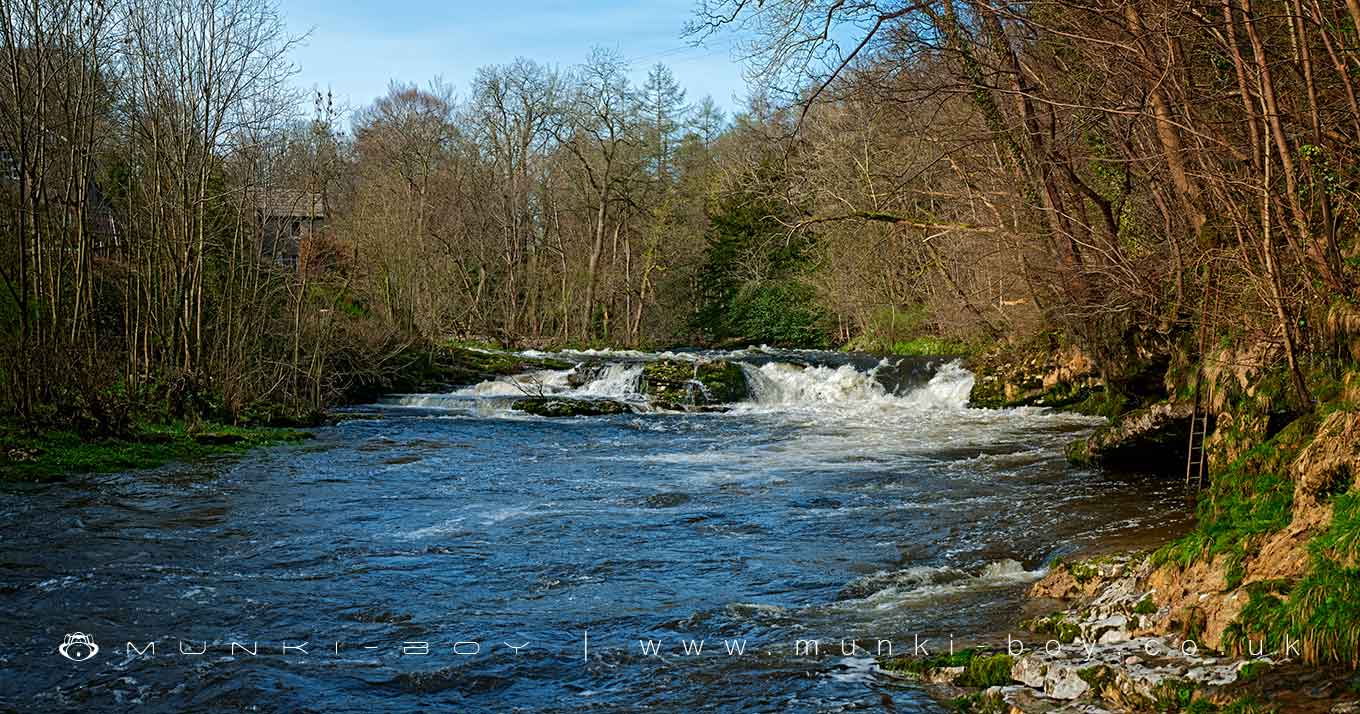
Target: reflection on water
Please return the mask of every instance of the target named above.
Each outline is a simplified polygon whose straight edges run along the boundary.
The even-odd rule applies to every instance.
[[[755,396],[727,414],[651,414],[549,421],[504,410],[519,388],[506,380],[444,394],[392,399],[384,418],[341,423],[311,443],[256,452],[241,458],[38,486],[6,485],[0,493],[4,538],[0,553],[1,706],[18,710],[340,712],[496,711],[944,711],[921,692],[879,675],[866,652],[841,649],[842,638],[870,647],[881,638],[909,651],[914,637],[990,641],[1014,621],[1025,586],[1063,552],[1156,536],[1184,523],[1184,507],[1173,484],[1074,469],[1060,457],[1064,443],[1095,425],[1091,419],[1033,409],[991,411],[962,408],[972,376],[952,364],[889,365],[801,353],[751,358],[746,368]],[[534,375],[538,390],[636,399],[636,353],[599,368],[591,381],[574,388],[563,371]],[[70,662],[55,653],[66,633],[91,634],[102,650],[89,662]],[[126,651],[128,643],[157,642],[155,657]],[[795,653],[796,641],[821,639],[820,653]],[[700,654],[682,650],[688,640],[705,643]]]

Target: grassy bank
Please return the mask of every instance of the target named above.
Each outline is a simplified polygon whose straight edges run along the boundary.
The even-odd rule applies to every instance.
[[[211,390],[169,400],[162,390],[123,391],[117,399],[89,400],[101,406],[116,405],[117,417],[99,419],[83,413],[34,426],[0,421],[0,478],[29,481],[45,481],[76,473],[106,473],[155,467],[172,461],[193,460],[246,451],[251,448],[306,439],[311,435],[294,427],[320,425],[325,415],[307,407],[260,400],[233,414],[211,407],[223,401]],[[556,360],[530,358],[485,346],[452,343],[413,348],[397,358],[390,369],[356,380],[335,396],[335,404],[370,402],[392,392],[438,391],[537,369],[566,369],[572,365]],[[108,422],[120,425],[115,429],[100,426]]]
[[[246,427],[208,423],[202,423],[192,428],[181,423],[140,426],[124,438],[86,438],[73,431],[55,430],[32,434],[11,425],[0,428],[0,478],[27,481],[50,481],[73,473],[106,473],[154,467],[173,461],[193,460],[238,453],[261,446],[300,441],[312,437],[309,432],[293,429],[265,427]]]

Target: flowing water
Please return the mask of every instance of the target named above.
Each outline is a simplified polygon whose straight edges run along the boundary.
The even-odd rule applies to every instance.
[[[0,487],[0,711],[333,712],[733,712],[946,711],[918,689],[879,672],[870,653],[890,640],[896,652],[910,654],[919,637],[931,653],[966,643],[1002,643],[1022,608],[1024,590],[1053,558],[1068,552],[1159,540],[1185,523],[1185,507],[1173,481],[1110,475],[1066,465],[1061,448],[1100,422],[1041,409],[985,410],[965,408],[973,376],[953,362],[757,350],[723,355],[742,361],[753,396],[726,413],[649,412],[637,391],[642,361],[656,357],[635,352],[565,354],[589,362],[575,372],[541,372],[440,394],[398,396],[379,406],[382,418],[356,419],[318,431],[316,440],[228,459],[42,485]],[[509,401],[525,392],[625,399],[644,411],[626,416],[544,419],[508,410]],[[57,647],[78,631],[101,648],[84,662],[61,657]]]

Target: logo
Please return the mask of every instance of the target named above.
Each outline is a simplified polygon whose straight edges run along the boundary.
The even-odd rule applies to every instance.
[[[91,659],[98,653],[99,648],[90,635],[78,632],[71,634],[67,634],[58,649],[59,654],[72,661],[83,662]]]

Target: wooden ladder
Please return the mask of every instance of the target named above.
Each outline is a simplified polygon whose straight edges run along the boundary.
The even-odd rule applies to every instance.
[[[1219,299],[1219,293],[1213,281],[1213,262],[1210,261],[1201,306],[1201,318],[1198,337],[1198,361],[1196,365],[1194,381],[1194,403],[1190,420],[1187,453],[1185,485],[1189,487],[1193,477],[1196,490],[1202,489],[1205,480],[1207,459],[1204,450],[1204,441],[1207,436],[1209,417],[1203,391],[1206,385],[1203,365],[1207,354],[1208,338],[1212,331],[1211,324],[1216,316]]]

